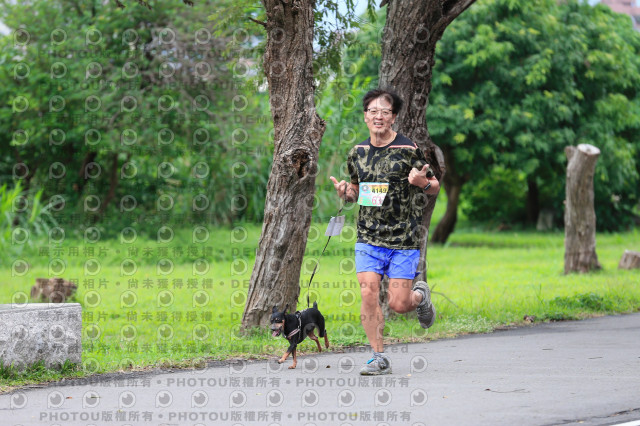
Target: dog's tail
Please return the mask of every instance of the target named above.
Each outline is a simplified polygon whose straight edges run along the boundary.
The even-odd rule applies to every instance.
[[[317,309],[318,305],[317,306],[317,301],[314,301],[313,308],[316,309]]]

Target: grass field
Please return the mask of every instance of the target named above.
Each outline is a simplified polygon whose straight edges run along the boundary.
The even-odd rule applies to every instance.
[[[194,244],[192,231],[177,231],[170,242],[163,243],[141,238],[132,243],[114,240],[91,243],[70,239],[58,244],[42,242],[24,250],[19,256],[29,264],[28,272],[20,276],[6,263],[1,266],[0,303],[24,302],[36,278],[57,275],[76,281],[79,287],[75,300],[83,305],[83,365],[79,370],[67,365],[60,373],[37,366],[24,375],[10,368],[0,366],[0,391],[22,384],[112,371],[149,368],[153,366],[200,366],[208,360],[273,357],[281,355],[287,346],[283,338],[273,339],[266,330],[255,330],[248,335],[241,335],[239,327],[260,230],[259,225],[246,225],[230,229],[212,229],[206,241]],[[524,315],[536,316],[536,322],[579,318],[617,312],[631,312],[640,309],[640,271],[617,270],[617,263],[625,249],[640,250],[640,232],[597,235],[597,254],[604,269],[590,274],[564,276],[563,271],[563,233],[514,232],[506,233],[475,232],[470,230],[454,233],[446,246],[429,246],[429,283],[434,289],[433,300],[438,310],[438,321],[428,332],[420,328],[414,315],[401,315],[388,322],[385,331],[387,342],[413,342],[478,332],[487,332],[504,325],[523,324]],[[298,309],[306,308],[306,287],[315,258],[320,265],[310,290],[312,301],[317,300],[327,320],[328,335],[333,348],[363,345],[367,342],[359,321],[360,297],[353,264],[354,228],[347,227],[341,236],[333,238],[324,256],[318,257],[326,240],[322,235],[325,225],[319,224],[311,233],[301,278],[303,285]],[[315,351],[312,341],[304,341],[299,348],[302,354]],[[52,259],[63,259],[64,271]]]

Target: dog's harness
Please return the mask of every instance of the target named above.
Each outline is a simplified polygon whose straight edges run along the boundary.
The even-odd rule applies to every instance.
[[[301,313],[300,311],[296,311],[295,315],[298,320],[298,327],[288,334],[286,338],[288,339],[286,340],[290,340],[297,334],[301,331]]]

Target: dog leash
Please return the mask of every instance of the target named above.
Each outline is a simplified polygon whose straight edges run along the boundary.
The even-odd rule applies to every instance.
[[[307,291],[307,310],[310,305],[310,300],[309,296],[310,286],[317,269],[319,261],[315,266],[308,284]],[[344,201],[339,209],[335,218],[336,219],[338,218],[343,209],[346,204],[346,200],[347,182],[345,182]],[[321,257],[324,253],[328,245],[330,240],[334,233],[330,233],[330,234],[320,256]],[[333,216],[329,224],[330,226],[334,218]],[[329,229],[326,231],[329,232]],[[335,221],[334,224],[335,226]]]

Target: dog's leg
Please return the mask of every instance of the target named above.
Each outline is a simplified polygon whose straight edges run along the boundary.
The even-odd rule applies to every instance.
[[[287,368],[291,369],[295,369],[297,365],[297,359],[296,348],[294,348],[293,351],[293,364]]]
[[[324,337],[325,343],[325,347],[329,349],[329,343],[327,335],[327,332],[325,328],[325,320],[324,318],[320,313],[319,318],[317,325],[319,331],[319,335],[320,337]]]
[[[321,345],[320,345],[318,337],[314,334],[313,330],[309,332],[308,331],[307,335],[311,340],[315,341],[316,344],[319,352],[322,352]]]
[[[279,365],[280,364],[284,363],[290,354],[290,353],[288,350],[278,361]]]

